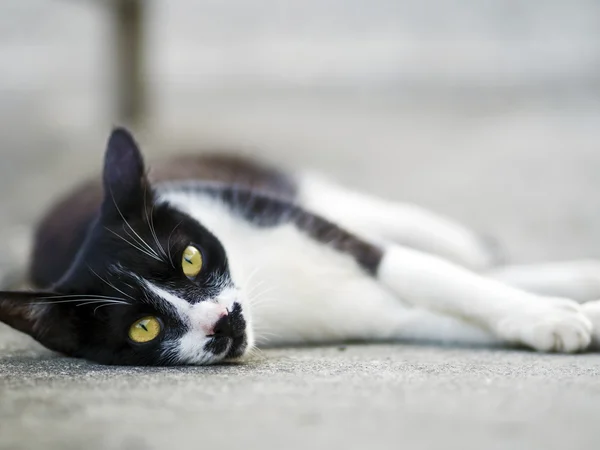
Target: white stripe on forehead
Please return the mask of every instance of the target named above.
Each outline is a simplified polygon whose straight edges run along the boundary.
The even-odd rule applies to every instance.
[[[147,280],[142,278],[141,280],[145,287],[152,293],[158,297],[168,302],[178,311],[180,315],[186,314],[186,315],[190,313],[192,306],[189,302],[164,289],[159,287],[151,282]]]

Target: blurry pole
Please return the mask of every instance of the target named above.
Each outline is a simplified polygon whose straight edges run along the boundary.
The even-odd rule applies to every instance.
[[[149,0],[111,0],[110,4],[113,26],[114,64],[115,76],[114,81],[116,85],[115,99],[116,107],[116,121],[121,124],[137,128],[141,126],[145,119],[147,103],[145,84],[145,51],[144,47],[145,39],[145,7],[144,2]]]

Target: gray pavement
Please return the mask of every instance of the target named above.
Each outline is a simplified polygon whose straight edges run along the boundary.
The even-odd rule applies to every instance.
[[[488,2],[464,1],[329,0],[233,2],[173,0],[152,2],[150,80],[154,103],[149,123],[139,137],[150,156],[216,144],[233,146],[288,167],[312,167],[331,174],[342,182],[398,200],[414,201],[452,216],[501,241],[508,258],[517,262],[600,256],[600,26],[600,4],[592,0],[559,1],[525,0]],[[109,368],[52,356],[24,337],[0,325],[0,448],[88,449],[125,448],[306,448],[595,449],[600,438],[600,355],[555,356],[513,351],[436,348],[404,345],[267,350],[244,364],[202,368]],[[0,223],[0,277],[22,266],[31,225],[50,201],[77,180],[98,169],[110,115],[106,15],[99,2],[23,0],[0,5]]]
[[[472,449],[597,449],[597,416],[599,396],[600,357],[550,356],[498,351],[447,350],[405,346],[361,347],[266,351],[262,357],[243,365],[202,368],[162,368],[152,369],[103,367],[65,359],[37,359],[25,356],[5,359],[0,369],[4,377],[0,418],[4,448],[98,449],[111,448],[279,448],[418,449],[441,448]]]

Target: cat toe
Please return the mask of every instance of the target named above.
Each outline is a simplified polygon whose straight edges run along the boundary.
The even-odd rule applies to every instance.
[[[593,326],[592,322],[583,312],[580,306],[569,300],[556,299],[553,303],[535,305],[510,316],[501,322],[498,333],[507,341],[524,345],[538,351],[547,352],[573,353],[585,350],[589,347],[592,341]]]

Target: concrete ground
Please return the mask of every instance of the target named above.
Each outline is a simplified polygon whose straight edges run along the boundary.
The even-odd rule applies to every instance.
[[[598,446],[599,358],[595,356],[544,356],[521,352],[457,350],[406,346],[358,347],[268,351],[251,363],[235,366],[168,368],[115,368],[98,366],[68,359],[25,356],[5,357],[2,361],[2,400],[0,414],[2,448],[100,449],[113,448],[268,448],[302,449],[348,448],[419,449],[440,448],[473,449],[594,449]]]
[[[523,262],[600,256],[600,142],[599,4],[591,0],[560,1],[458,2],[381,0],[277,2],[199,2],[172,0],[153,3],[149,81],[154,105],[147,127],[139,138],[150,157],[215,143],[238,147],[286,167],[315,167],[350,185],[395,199],[416,202],[450,215],[501,241],[508,260]],[[406,345],[361,346],[267,350],[241,365],[152,369],[104,367],[50,355],[22,336],[0,325],[0,449],[250,448],[271,449],[320,448],[595,449],[600,438],[600,355],[542,355],[518,351],[456,349]],[[49,202],[75,181],[99,169],[103,142],[110,123],[110,81],[106,76],[106,16],[99,3],[23,0],[0,6],[0,229],[0,278],[20,269],[26,257],[31,226]]]

